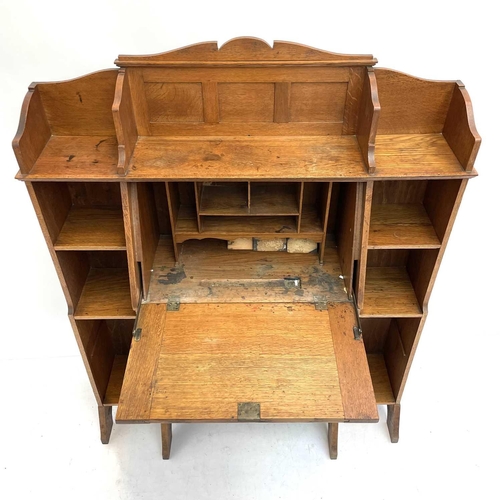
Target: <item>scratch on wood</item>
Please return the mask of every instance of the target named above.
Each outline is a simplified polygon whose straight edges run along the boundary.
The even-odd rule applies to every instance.
[[[70,155],[66,161],[67,162],[71,162],[74,157],[75,159],[75,155]]]

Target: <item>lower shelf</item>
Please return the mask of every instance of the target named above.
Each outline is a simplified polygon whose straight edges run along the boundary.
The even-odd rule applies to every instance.
[[[395,399],[390,381],[383,354],[379,353],[374,354],[367,354],[367,358],[374,391],[377,404],[383,405],[395,403]]]
[[[136,315],[131,306],[130,288],[128,272],[127,269],[119,268],[95,268],[90,270],[74,314],[75,319],[121,319],[135,318]]]
[[[116,355],[114,359],[113,365],[105,395],[104,402],[104,406],[111,406],[118,405],[120,395],[124,377],[128,355]]]

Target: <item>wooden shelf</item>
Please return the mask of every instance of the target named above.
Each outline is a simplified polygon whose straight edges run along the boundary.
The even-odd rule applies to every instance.
[[[54,245],[55,250],[126,250],[123,216],[121,208],[85,208],[73,207],[70,211]]]
[[[121,319],[135,318],[135,313],[131,306],[130,287],[128,273],[127,269],[94,268],[90,270],[74,314],[75,319]]]
[[[28,176],[30,180],[73,179],[77,180],[98,179],[107,179],[117,177],[118,149],[116,137],[104,136],[52,136],[34,165]]]
[[[220,183],[213,185],[203,185],[201,190],[200,211],[200,215],[209,215],[222,216],[227,215],[231,216],[244,215],[248,215],[248,183]]]
[[[299,215],[298,190],[297,184],[287,183],[250,183],[251,194],[250,199],[250,215],[274,216]]]
[[[363,317],[416,317],[422,315],[422,311],[417,299],[411,282],[405,267],[368,267],[366,274],[365,294],[364,305],[360,315]]]
[[[288,234],[297,235],[297,223],[295,217],[283,216],[256,216],[252,217],[202,217],[202,234],[206,236],[208,234],[217,234],[223,237],[226,235],[230,238],[241,237],[257,237],[262,235],[276,237],[287,237]]]
[[[301,219],[300,233],[323,233],[323,226],[320,215],[316,207],[303,207]]]
[[[115,355],[109,380],[104,399],[104,406],[113,406],[118,405],[119,399],[124,377],[128,356],[126,355]]]
[[[369,238],[368,245],[368,249],[385,248],[439,248],[441,244],[423,205],[419,204],[381,204],[372,206]]]
[[[377,135],[375,151],[376,169],[376,177],[443,177],[462,176],[466,173],[442,134],[393,134],[391,135]]]
[[[395,399],[385,363],[384,356],[382,353],[377,353],[373,354],[367,354],[367,358],[374,391],[377,404],[382,405],[393,404],[395,403]]]
[[[176,235],[189,235],[198,234],[198,225],[197,221],[196,208],[191,206],[187,206],[181,205],[178,212],[175,230]]]

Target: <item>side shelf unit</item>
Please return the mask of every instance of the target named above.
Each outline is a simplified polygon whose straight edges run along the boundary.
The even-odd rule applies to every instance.
[[[113,422],[110,406],[118,405],[119,422],[161,422],[163,458],[169,458],[172,421],[250,421],[327,421],[330,457],[337,458],[338,422],[376,421],[376,404],[388,406],[388,428],[392,442],[398,441],[401,398],[427,315],[430,295],[467,182],[477,174],[473,167],[481,140],[475,128],[470,98],[461,81],[432,81],[377,67],[373,56],[336,54],[286,42],[275,42],[273,48],[257,38],[237,38],[219,47],[213,41],[150,56],[118,56],[116,68],[61,82],[32,84],[28,89],[13,146],[19,166],[18,179],[25,181],[65,294],[70,320],[98,404],[102,443],[108,443]],[[305,252],[257,252],[260,241],[290,241]],[[262,373],[273,373],[271,382],[258,372],[251,376],[259,391],[252,392],[242,367],[262,363]],[[234,239],[251,239],[252,249],[234,250]],[[272,396],[282,390],[272,385],[278,379],[285,389],[286,405]],[[176,393],[176,410],[161,395],[168,389]],[[228,389],[223,371],[240,382]],[[248,403],[254,393],[271,403]],[[255,358],[257,343],[270,357]],[[328,404],[303,405],[308,396]],[[213,400],[210,383],[221,381]],[[330,371],[337,369],[335,387],[330,384]],[[226,355],[236,355],[238,364],[226,363]],[[189,352],[200,362],[184,363]],[[205,394],[202,407],[192,394]],[[315,394],[300,391],[298,381]],[[298,369],[290,360],[301,359]]]

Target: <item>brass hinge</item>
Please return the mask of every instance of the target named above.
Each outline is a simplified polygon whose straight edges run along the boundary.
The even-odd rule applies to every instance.
[[[238,421],[256,421],[260,420],[260,403],[250,402],[246,402],[242,403],[238,403]]]
[[[179,311],[180,307],[180,298],[178,297],[170,297],[168,298],[167,307],[167,311]]]

